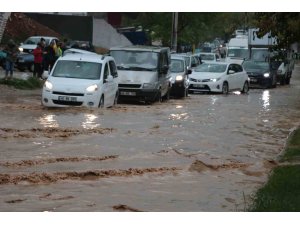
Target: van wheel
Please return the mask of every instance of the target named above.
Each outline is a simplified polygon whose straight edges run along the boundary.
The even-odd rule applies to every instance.
[[[288,86],[290,83],[290,77],[287,77],[285,81],[285,82]]]
[[[118,103],[118,99],[119,93],[117,91],[115,96],[113,105],[116,105]]]
[[[104,108],[104,96],[102,95],[100,100],[99,103],[98,107],[100,108]]]
[[[244,85],[242,91],[242,93],[247,94],[249,90],[249,85],[247,81],[244,83]]]
[[[229,89],[228,84],[227,82],[224,82],[222,88],[222,94],[227,95],[229,93]]]
[[[170,99],[170,91],[169,89],[164,97],[164,100],[167,101]]]
[[[156,99],[158,102],[162,102],[162,98],[161,91],[160,89],[159,92],[157,94]]]

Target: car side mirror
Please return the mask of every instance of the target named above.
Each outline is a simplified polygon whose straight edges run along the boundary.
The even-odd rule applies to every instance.
[[[192,73],[192,70],[190,69],[188,69],[187,72],[188,75]]]
[[[230,70],[229,69],[228,74],[234,74],[236,72],[234,70]]]

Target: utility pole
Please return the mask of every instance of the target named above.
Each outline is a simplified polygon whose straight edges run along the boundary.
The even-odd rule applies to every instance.
[[[171,45],[171,50],[177,52],[177,35],[178,19],[178,12],[173,12],[172,15],[172,28]]]

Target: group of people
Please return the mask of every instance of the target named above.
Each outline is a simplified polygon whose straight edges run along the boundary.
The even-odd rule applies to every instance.
[[[42,73],[46,70],[50,72],[54,65],[58,57],[62,56],[64,48],[64,44],[61,42],[56,43],[56,40],[53,39],[47,47],[46,40],[42,37],[37,45],[37,47],[33,50],[34,60],[34,67],[33,76],[38,78],[42,78]],[[7,44],[3,50],[6,54],[5,63],[5,80],[13,78],[14,65],[17,60],[17,57],[19,53],[19,50],[16,43],[11,39],[10,39]]]
[[[36,48],[33,50],[34,60],[34,67],[33,76],[38,78],[42,78],[42,75],[44,71],[45,70],[50,72],[53,68],[54,64],[59,57],[62,56],[64,45],[60,42],[56,43],[56,40],[53,39],[48,46],[46,46],[46,42],[44,38],[41,38],[40,42],[38,43]]]

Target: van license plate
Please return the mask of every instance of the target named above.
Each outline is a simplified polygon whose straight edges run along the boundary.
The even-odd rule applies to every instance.
[[[136,92],[133,92],[121,91],[120,94],[126,96],[136,96]]]
[[[77,98],[76,97],[64,96],[58,96],[58,100],[63,101],[72,101],[73,102],[77,101]]]

